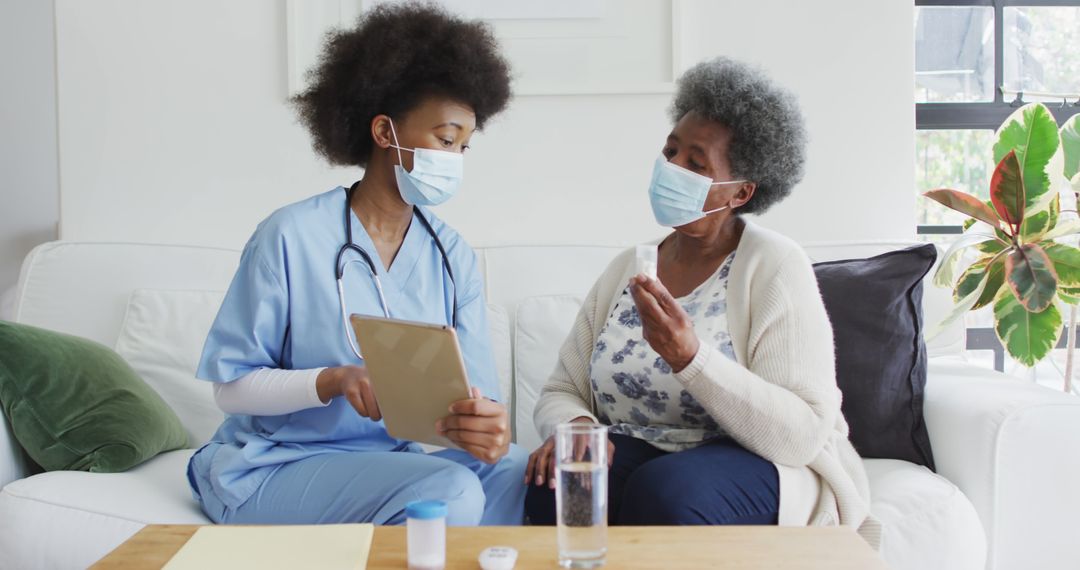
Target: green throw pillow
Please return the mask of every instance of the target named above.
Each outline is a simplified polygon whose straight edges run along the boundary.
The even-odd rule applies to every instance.
[[[0,321],[0,404],[16,438],[31,458],[45,470],[79,470],[95,472],[122,472],[163,452],[186,447],[187,435],[179,419],[159,395],[142,380],[120,356],[110,349],[93,341],[29,326]]]

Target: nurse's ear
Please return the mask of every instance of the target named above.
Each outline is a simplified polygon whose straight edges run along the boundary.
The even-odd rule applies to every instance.
[[[385,150],[391,147],[394,143],[390,116],[383,114],[375,116],[371,122],[371,134],[374,144],[378,147]]]

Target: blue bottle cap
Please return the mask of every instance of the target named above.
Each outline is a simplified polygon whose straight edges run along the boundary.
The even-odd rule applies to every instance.
[[[432,500],[412,501],[406,505],[406,514],[407,518],[425,520],[443,518],[447,517],[448,511],[447,505],[444,501]]]

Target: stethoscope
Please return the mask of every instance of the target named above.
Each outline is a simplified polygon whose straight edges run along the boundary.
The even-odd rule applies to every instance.
[[[389,310],[376,266],[371,256],[363,249],[353,242],[351,224],[351,199],[360,181],[356,181],[346,192],[344,212],[345,241],[339,250],[335,262],[335,272],[343,329],[350,348],[358,358],[363,359],[350,327],[346,308],[343,281],[345,268],[348,264],[361,261],[357,259],[346,261],[343,265],[342,260],[347,251],[355,251],[367,265],[372,276],[384,316],[390,318]],[[451,326],[456,327],[456,311],[457,307],[456,284],[445,248],[430,223],[419,209],[414,206],[414,212],[433,240],[441,255],[443,264],[453,289],[453,295],[451,309]]]

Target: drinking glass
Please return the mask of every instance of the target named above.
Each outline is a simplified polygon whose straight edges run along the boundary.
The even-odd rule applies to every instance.
[[[571,423],[557,426],[555,436],[556,500],[559,564],[567,568],[594,568],[604,564],[607,550],[607,517],[608,447],[607,426],[589,423]]]

